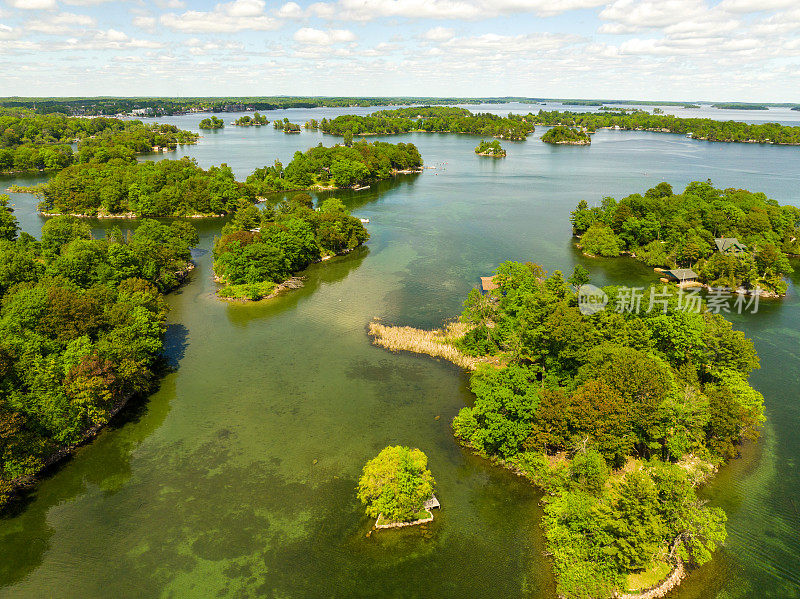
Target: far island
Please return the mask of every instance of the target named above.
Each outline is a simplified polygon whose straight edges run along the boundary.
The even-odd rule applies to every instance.
[[[209,130],[224,128],[224,121],[216,116],[211,116],[200,121],[199,126],[200,129]]]
[[[583,130],[565,126],[554,126],[541,137],[542,142],[559,145],[591,145],[591,139],[588,133]]]
[[[480,143],[475,149],[475,153],[480,156],[499,158],[506,157],[506,151],[497,140],[490,142],[483,140]]]
[[[300,133],[300,126],[297,124],[289,122],[288,118],[284,118],[283,120],[276,119],[273,124],[275,129],[279,130],[283,130],[284,134],[293,134]]]
[[[255,112],[253,116],[246,115],[239,118],[233,123],[235,127],[236,126],[244,127],[253,126],[259,127],[260,126],[266,125],[270,122],[265,116]]]

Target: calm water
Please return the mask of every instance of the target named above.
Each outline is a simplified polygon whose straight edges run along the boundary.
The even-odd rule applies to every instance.
[[[0,521],[0,596],[5,597],[466,597],[554,597],[551,575],[542,551],[537,492],[526,483],[462,451],[453,441],[448,422],[470,400],[466,376],[451,365],[420,356],[394,355],[371,345],[364,328],[371,318],[429,328],[456,314],[467,291],[504,259],[533,260],[553,271],[584,263],[597,283],[643,284],[653,279],[651,270],[629,260],[588,260],[571,248],[568,213],[580,199],[599,201],[603,195],[622,196],[668,180],[678,189],[691,180],[711,178],[717,185],[762,190],[780,202],[800,204],[800,152],[797,148],[698,143],[673,135],[600,131],[589,148],[550,147],[537,140],[540,132],[526,142],[506,143],[509,158],[499,161],[474,157],[475,137],[416,134],[391,139],[416,142],[431,169],[362,191],[339,194],[357,215],[370,219],[371,241],[362,251],[308,269],[306,288],[257,305],[228,305],[214,300],[209,249],[220,222],[200,221],[202,240],[192,281],[170,297],[169,357],[178,368],[145,403],[132,406],[113,426],[40,484],[11,516]],[[769,421],[762,438],[703,492],[730,514],[728,546],[684,584],[676,597],[800,597],[800,503],[798,383],[800,318],[796,276],[788,297],[736,322],[754,338],[764,366],[752,379],[765,396]],[[420,447],[428,454],[443,507],[425,537],[418,529],[373,535],[353,492],[362,464],[386,445],[398,443]],[[287,164],[294,151],[336,139],[308,132],[289,137],[269,127],[206,132],[199,145],[171,154],[195,156],[203,167],[227,161],[240,177],[277,158]],[[41,224],[31,196],[15,195],[17,214],[27,231],[38,234]],[[316,109],[268,113],[298,122],[348,112]],[[195,128],[200,115],[169,119],[182,127]],[[22,180],[4,179],[0,188]]]

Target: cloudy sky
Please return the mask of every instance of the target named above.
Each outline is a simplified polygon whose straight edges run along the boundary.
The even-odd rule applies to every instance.
[[[800,101],[800,0],[328,0],[313,2],[242,0],[215,3],[184,0],[0,0],[0,95],[343,95],[520,96],[683,100]]]

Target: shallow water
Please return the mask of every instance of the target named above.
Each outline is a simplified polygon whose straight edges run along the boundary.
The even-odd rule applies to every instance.
[[[475,136],[413,134],[387,139],[416,142],[430,170],[385,182],[366,191],[339,193],[356,215],[370,219],[371,241],[361,251],[309,268],[305,288],[256,305],[228,305],[214,300],[209,248],[222,223],[216,220],[198,221],[202,239],[191,281],[170,297],[168,356],[177,369],[145,403],[131,406],[115,424],[41,483],[0,526],[0,596],[5,597],[464,597],[554,597],[550,571],[542,552],[537,492],[523,481],[462,451],[452,438],[448,422],[470,400],[466,376],[452,365],[421,356],[395,355],[370,345],[365,326],[376,315],[388,323],[432,327],[457,314],[466,292],[503,260],[533,260],[549,270],[587,266],[595,283],[645,284],[654,278],[651,270],[631,260],[592,260],[581,257],[571,245],[568,215],[580,198],[596,203],[603,195],[623,196],[668,180],[678,189],[691,180],[711,178],[717,185],[761,190],[782,203],[799,204],[798,148],[702,143],[667,134],[599,131],[588,148],[552,147],[538,141],[541,131],[524,143],[505,142],[509,157],[499,161],[474,156]],[[704,491],[712,502],[729,511],[729,542],[711,564],[690,576],[676,597],[798,597],[800,584],[800,475],[797,470],[800,303],[794,283],[784,301],[762,303],[760,312],[736,320],[756,341],[763,367],[752,378],[766,398],[769,422],[762,437]],[[362,464],[387,444],[415,445],[427,452],[443,508],[427,532],[408,530],[365,536],[370,526],[353,493]],[[294,151],[338,139],[307,131],[290,137],[269,126],[205,133],[199,144],[165,156],[192,155],[204,166],[227,162],[240,177],[278,157],[286,165]],[[23,228],[37,235],[41,224],[31,195],[13,196]],[[354,110],[267,112],[269,119],[286,114],[294,123]],[[181,127],[195,128],[200,115],[169,118]],[[2,179],[1,189],[18,180]]]

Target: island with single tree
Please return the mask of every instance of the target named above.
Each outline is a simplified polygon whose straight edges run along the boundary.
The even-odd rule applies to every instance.
[[[564,126],[555,126],[544,133],[540,140],[546,143],[560,145],[591,145],[591,139],[589,135],[585,130]]]
[[[202,119],[199,124],[199,128],[205,130],[213,130],[217,129],[224,128],[224,120],[213,115],[212,116]]]
[[[800,255],[800,208],[790,205],[782,206],[764,194],[738,189],[717,189],[709,182],[692,182],[681,193],[676,195],[669,183],[663,182],[642,194],[633,194],[618,201],[611,197],[604,198],[600,206],[590,207],[586,201],[581,201],[571,215],[573,233],[579,237],[578,244],[585,253],[596,256],[613,257],[628,253],[649,266],[668,269],[692,269],[700,283],[712,287],[723,287],[742,293],[751,293],[758,288],[763,295],[781,296],[786,294],[788,286],[784,277],[794,272],[787,257]]]
[[[325,147],[321,144],[304,152],[296,152],[291,162],[285,167],[277,160],[273,165],[257,169],[246,179],[246,183],[261,197],[276,192],[290,190],[329,189],[358,187],[389,178],[400,173],[421,172],[423,161],[415,145],[410,143],[392,144],[378,141],[371,143],[362,141],[350,147],[343,145]]]
[[[432,473],[427,467],[427,456],[420,449],[401,446],[390,446],[383,449],[377,456],[366,463],[358,484],[357,497],[364,504],[367,515],[376,519],[375,528],[392,528],[425,523],[433,520],[432,512],[425,505],[433,496],[435,482]]]
[[[252,126],[258,127],[266,125],[270,122],[265,116],[260,114],[256,111],[253,116],[245,115],[237,119],[234,123],[235,126],[245,127]]]
[[[502,147],[498,140],[494,140],[490,142],[482,140],[474,150],[477,155],[482,156],[498,158],[506,157],[506,150],[502,148]]]
[[[452,422],[454,435],[473,452],[528,478],[545,491],[543,526],[547,549],[554,568],[558,595],[566,599],[609,598],[655,587],[661,597],[693,568],[709,561],[726,536],[724,511],[701,502],[696,490],[718,467],[737,456],[744,441],[756,437],[764,420],[764,398],[749,384],[748,374],[760,365],[752,343],[723,317],[708,311],[700,302],[693,310],[681,301],[677,288],[665,287],[655,310],[619,310],[614,307],[626,301],[623,288],[606,287],[610,308],[586,313],[579,308],[577,288],[589,282],[586,271],[578,268],[567,281],[558,270],[549,275],[536,264],[508,262],[497,268],[492,279],[493,289],[484,294],[472,289],[459,319],[441,331],[421,331],[407,327],[390,327],[373,320],[368,329],[376,344],[390,349],[429,353],[474,370],[469,383],[476,401],[459,412]]]
[[[65,456],[104,427],[131,397],[145,395],[153,389],[160,373],[168,307],[162,294],[177,287],[191,269],[190,250],[198,241],[194,227],[182,220],[165,225],[153,220],[144,220],[126,237],[115,227],[103,238],[94,238],[87,222],[70,216],[53,217],[43,225],[40,240],[20,232],[4,196],[0,196],[0,318],[0,511],[21,488],[33,484],[38,473]]]
[[[214,271],[216,281],[224,286],[217,291],[219,298],[254,301],[273,296],[280,290],[298,286],[292,276],[313,263],[347,253],[363,244],[370,237],[360,219],[351,216],[340,200],[333,198],[326,199],[315,211],[311,197],[304,193],[299,193],[273,207],[270,203],[262,209],[246,202],[242,203],[230,222],[224,226],[221,237],[214,245]]]

